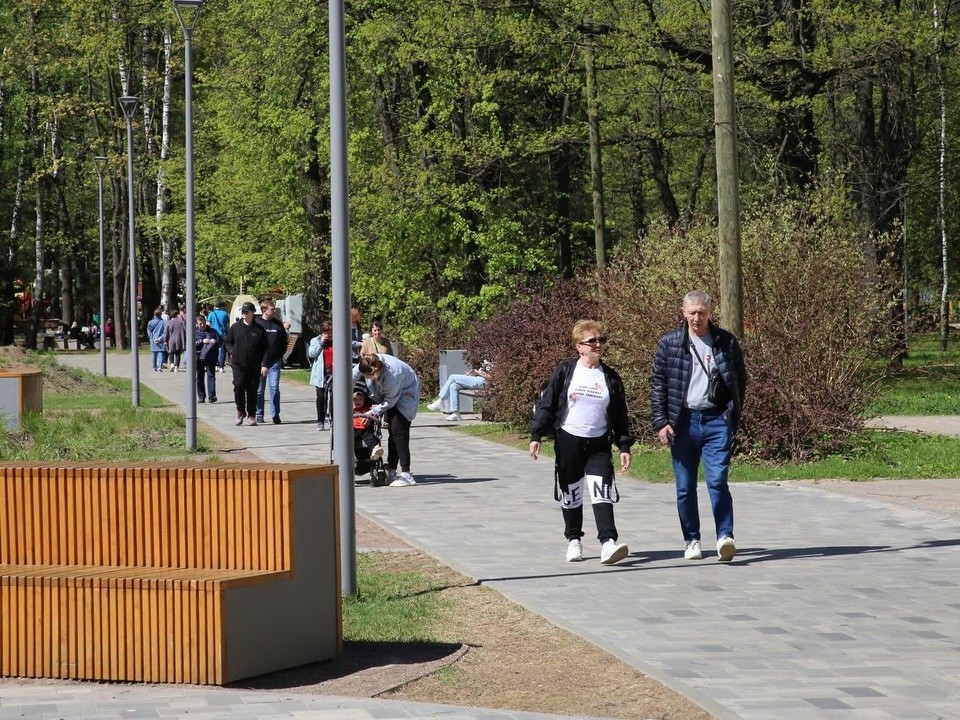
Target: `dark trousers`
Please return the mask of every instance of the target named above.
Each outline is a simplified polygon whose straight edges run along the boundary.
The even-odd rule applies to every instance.
[[[396,469],[399,465],[400,471],[410,472],[410,451],[409,446],[411,421],[402,415],[394,406],[385,412],[385,418],[389,431],[387,464],[389,469]]]
[[[216,376],[215,372],[216,364],[216,357],[200,360],[199,357],[196,361],[196,386],[198,399],[205,400],[208,394],[211,400],[216,399]]]
[[[613,472],[610,441],[606,436],[595,438],[582,438],[558,429],[555,438],[556,472],[561,498],[561,506],[565,527],[565,537],[569,540],[582,538],[584,494],[590,497],[600,542],[610,539],[616,540],[618,536],[615,524],[612,496]]]
[[[378,443],[377,439],[373,432],[370,428],[354,428],[354,444],[356,463],[356,469],[357,473],[362,474],[369,471],[369,462],[373,449]]]
[[[250,417],[255,417],[256,413],[257,395],[259,387],[260,374],[259,367],[252,370],[247,370],[234,367],[233,372],[234,395],[237,412]]]
[[[317,422],[325,422],[328,413],[329,401],[329,392],[332,379],[330,373],[330,369],[327,369],[325,373],[326,381],[322,387],[316,387],[316,400]],[[332,421],[332,411],[330,415]]]

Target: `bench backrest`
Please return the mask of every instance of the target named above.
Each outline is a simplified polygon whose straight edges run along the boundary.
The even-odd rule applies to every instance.
[[[291,482],[336,474],[332,466],[282,465],[221,465],[175,466],[155,464],[74,464],[32,463],[0,466],[0,564],[77,565],[199,568],[281,571],[291,569],[292,539]]]

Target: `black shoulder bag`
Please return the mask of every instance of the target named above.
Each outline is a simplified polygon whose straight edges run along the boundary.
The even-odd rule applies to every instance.
[[[725,408],[730,398],[730,393],[716,365],[709,371],[708,371],[701,358],[693,341],[690,339],[690,346],[701,367],[708,378],[707,400],[717,408]]]

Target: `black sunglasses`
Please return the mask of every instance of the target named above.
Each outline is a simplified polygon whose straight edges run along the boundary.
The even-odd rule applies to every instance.
[[[595,345],[606,344],[608,340],[608,336],[597,336],[589,338],[579,341],[578,345],[579,344],[585,344],[593,346]]]

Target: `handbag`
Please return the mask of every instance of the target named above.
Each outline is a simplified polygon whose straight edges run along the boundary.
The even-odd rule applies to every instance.
[[[691,340],[691,347],[700,365],[703,369],[708,378],[707,397],[708,401],[716,408],[724,408],[730,400],[730,393],[717,367],[715,366],[708,371],[695,346]]]

